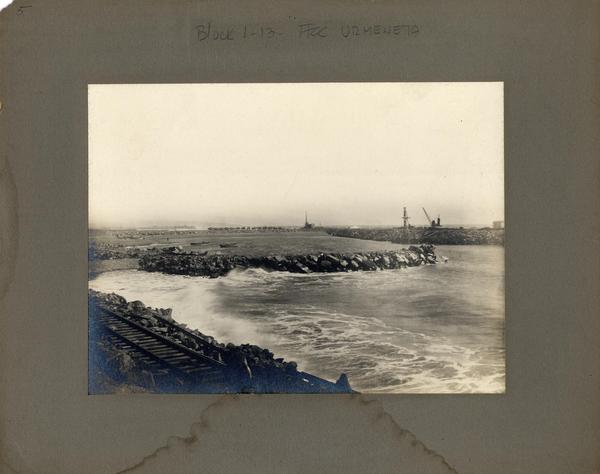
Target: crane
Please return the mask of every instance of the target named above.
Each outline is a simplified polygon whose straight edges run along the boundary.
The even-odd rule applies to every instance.
[[[428,223],[432,227],[436,226],[435,225],[435,221],[432,220],[424,207],[423,206],[423,211],[427,219]]]
[[[437,227],[441,226],[440,219],[439,215],[438,214],[437,223],[436,220],[431,219],[425,208],[424,207],[422,208],[425,215],[429,224],[430,224],[430,227]]]

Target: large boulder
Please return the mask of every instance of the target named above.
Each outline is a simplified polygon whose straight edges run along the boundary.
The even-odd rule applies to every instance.
[[[410,265],[414,265],[418,263],[419,262],[419,258],[418,254],[414,252],[409,250],[406,255],[406,257]]]
[[[130,302],[127,305],[127,311],[133,314],[136,314],[141,315],[145,311],[146,307],[141,301],[137,300],[136,301]]]
[[[377,266],[374,261],[370,258],[365,258],[363,261],[363,268],[368,271],[373,271],[377,269]]]
[[[311,270],[306,266],[299,262],[297,262],[294,266],[295,271],[299,273],[311,273]]]
[[[297,363],[293,361],[291,361],[283,364],[285,364],[285,372],[289,373],[293,373],[292,374],[297,372]]]

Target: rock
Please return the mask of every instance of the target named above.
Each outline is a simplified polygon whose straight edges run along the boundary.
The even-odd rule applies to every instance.
[[[146,307],[141,301],[137,300],[129,303],[128,304],[128,309],[130,309],[137,312],[142,311],[146,309]]]
[[[365,259],[364,261],[363,259],[363,268],[364,268],[369,271],[373,271],[377,269],[377,265],[375,264],[373,260],[369,259]]]
[[[289,263],[289,262],[286,257],[277,256],[275,258],[274,256],[275,262],[275,268],[278,269],[284,269],[284,270],[288,267]]]
[[[285,371],[288,373],[293,373],[297,372],[297,363],[293,361],[292,361],[285,363]]]
[[[300,273],[311,273],[311,270],[306,266],[299,262],[295,264],[295,269]]]
[[[127,303],[127,301],[121,296],[117,294],[113,293],[112,293],[108,295],[108,299],[111,303],[119,305],[123,305]]]

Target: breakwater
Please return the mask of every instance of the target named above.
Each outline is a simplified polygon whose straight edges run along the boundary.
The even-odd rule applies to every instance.
[[[237,345],[220,343],[213,338],[174,320],[171,309],[152,308],[139,301],[129,301],[115,293],[102,293],[90,289],[88,295],[90,310],[90,366],[91,387],[101,387],[108,378],[113,386],[127,385],[158,392],[225,393],[351,393],[352,389],[345,374],[341,374],[335,383],[298,370],[296,362],[276,358],[272,352],[259,346],[248,344]],[[120,341],[120,345],[114,343],[115,338]]]
[[[144,255],[139,259],[139,268],[144,271],[216,278],[225,275],[235,268],[260,268],[271,271],[283,271],[296,273],[370,271],[411,267],[426,264],[435,264],[437,260],[433,245],[425,244],[398,251],[376,252],[345,254],[326,253],[291,256],[271,256],[251,257],[236,255],[227,256],[223,255],[202,256],[195,253],[169,252]]]
[[[324,231],[333,236],[380,241],[389,241],[394,243],[407,244],[413,243],[418,244],[447,245],[504,245],[504,229],[480,228],[440,228],[411,228],[407,230],[400,228],[381,228],[377,229],[361,228],[329,228]]]
[[[504,229],[493,229],[489,228],[475,229],[465,229],[435,228],[433,229],[424,229],[418,238],[419,242],[437,245],[504,245]],[[392,242],[402,243],[400,238]]]

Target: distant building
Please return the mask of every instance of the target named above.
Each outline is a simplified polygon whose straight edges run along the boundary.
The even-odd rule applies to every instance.
[[[493,221],[492,225],[493,229],[504,229],[504,221]]]

